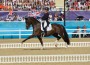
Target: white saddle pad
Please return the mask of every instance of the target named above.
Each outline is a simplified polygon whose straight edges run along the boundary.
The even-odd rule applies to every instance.
[[[44,31],[42,25],[43,22],[44,22],[44,27],[46,27],[47,25],[46,21],[45,21],[41,21],[40,19],[41,25],[41,30]],[[52,29],[52,25],[50,23],[48,27],[47,27],[47,31],[51,31]]]

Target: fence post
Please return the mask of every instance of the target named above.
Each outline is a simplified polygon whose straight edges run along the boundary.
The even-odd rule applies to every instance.
[[[81,38],[81,31],[83,30],[79,29],[79,38]]]
[[[79,38],[81,38],[81,33],[79,33]]]
[[[21,30],[19,30],[19,39],[21,39]]]

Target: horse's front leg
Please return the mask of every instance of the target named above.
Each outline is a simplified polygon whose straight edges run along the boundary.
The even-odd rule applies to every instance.
[[[34,34],[30,36],[21,42],[23,43],[27,40],[34,37],[35,35]]]
[[[42,46],[41,50],[42,48],[43,50],[43,44],[42,37],[41,36],[37,36]]]

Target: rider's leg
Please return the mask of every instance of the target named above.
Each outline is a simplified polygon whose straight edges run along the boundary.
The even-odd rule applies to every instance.
[[[47,35],[47,28],[49,25],[49,21],[45,21],[47,22],[47,25],[44,29],[45,35]]]
[[[47,27],[49,26],[49,22],[47,21],[46,20],[47,25],[48,26],[44,27],[44,21],[42,24],[44,32],[43,36],[47,35]]]
[[[42,26],[44,30],[44,22],[42,22]]]
[[[44,28],[45,35],[47,35],[47,27]]]
[[[47,24],[47,28],[49,26],[50,22],[48,20]]]
[[[45,35],[45,33],[44,22],[42,22],[42,26],[44,31],[42,34],[43,38]]]
[[[44,27],[44,23],[43,21],[42,25],[44,32],[46,32],[46,28]]]

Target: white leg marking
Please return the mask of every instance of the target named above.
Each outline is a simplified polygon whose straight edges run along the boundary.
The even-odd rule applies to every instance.
[[[65,41],[65,46],[66,44],[65,48],[68,48],[68,46],[66,42]]]
[[[45,49],[43,48],[45,47],[41,46],[41,50]]]
[[[57,47],[58,43],[57,45],[58,40],[56,40],[55,43],[55,47]]]

